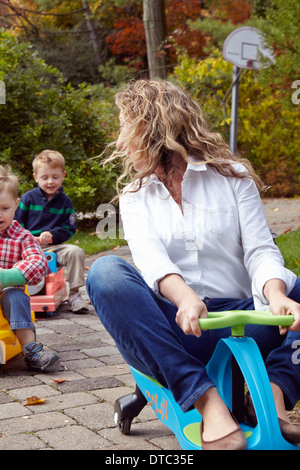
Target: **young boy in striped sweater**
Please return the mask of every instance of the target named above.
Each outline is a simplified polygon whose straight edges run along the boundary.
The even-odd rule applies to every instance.
[[[65,159],[59,152],[52,150],[44,150],[33,159],[33,175],[38,187],[26,192],[21,198],[15,217],[21,225],[30,231],[34,236],[38,237],[43,249],[47,250],[51,244],[51,251],[56,252],[58,264],[66,268],[70,291],[69,302],[73,313],[83,313],[88,311],[87,306],[81,296],[80,287],[85,285],[84,272],[84,266],[85,256],[83,250],[75,245],[65,243],[76,231],[77,226],[75,211],[71,200],[64,192],[62,184],[66,174],[65,169]]]

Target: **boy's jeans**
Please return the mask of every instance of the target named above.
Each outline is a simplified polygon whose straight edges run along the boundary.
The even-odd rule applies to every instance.
[[[34,331],[34,326],[32,321],[31,314],[30,297],[23,291],[19,288],[13,287],[9,287],[4,289],[0,292],[0,306],[2,310],[4,317],[9,321],[11,330],[22,329],[30,329]]]
[[[184,334],[175,321],[177,308],[169,302],[156,296],[133,267],[122,258],[115,256],[105,256],[95,261],[88,272],[87,291],[101,322],[113,338],[121,354],[130,365],[142,372],[153,377],[170,390],[183,411],[187,411],[200,396],[214,384],[207,375],[205,365],[209,360],[220,338],[229,336],[230,328],[203,331],[200,338]],[[249,325],[246,328],[246,335],[253,337],[259,346],[267,368],[270,380],[278,385],[283,390],[289,408],[293,407],[300,398],[300,332],[289,332],[284,336],[280,336],[278,327]],[[228,299],[205,299],[209,311],[236,310],[254,310],[252,298],[246,300]],[[300,303],[300,278],[289,296]]]

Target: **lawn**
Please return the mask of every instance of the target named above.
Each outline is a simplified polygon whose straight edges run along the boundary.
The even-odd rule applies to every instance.
[[[76,234],[67,241],[66,243],[75,244],[82,248],[86,255],[92,255],[120,246],[126,245],[126,241],[121,237],[120,239],[117,234],[117,238],[112,238],[108,237],[101,240],[97,235],[95,231],[91,230],[77,230]]]
[[[276,243],[281,251],[283,257],[285,261],[285,266],[292,271],[300,278],[300,228],[297,230],[289,232],[280,236],[276,239]]]

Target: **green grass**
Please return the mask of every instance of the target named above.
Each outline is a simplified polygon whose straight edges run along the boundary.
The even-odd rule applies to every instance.
[[[300,229],[293,231],[287,233],[280,236],[276,239],[276,243],[280,250],[285,261],[285,266],[292,271],[300,278]]]
[[[97,235],[95,231],[89,230],[88,231],[82,230],[77,230],[76,234],[67,241],[66,243],[75,244],[82,248],[85,254],[90,256],[104,251],[112,249],[118,246],[122,246],[127,244],[125,240],[117,235],[117,238],[110,238],[100,239]]]
[[[91,230],[78,230],[77,232],[67,243],[76,244],[82,248],[86,255],[93,255],[103,251],[109,250],[118,246],[122,246],[126,245],[126,241],[122,238],[113,238],[99,239],[95,232]],[[295,273],[300,278],[300,227],[299,229],[280,236],[276,239],[276,243],[280,250],[284,258],[286,267]]]

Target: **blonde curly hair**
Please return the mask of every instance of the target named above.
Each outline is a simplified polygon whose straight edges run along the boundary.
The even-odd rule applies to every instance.
[[[190,162],[190,157],[193,157],[193,164],[205,164],[216,169],[221,175],[241,178],[252,177],[259,189],[263,189],[261,181],[254,171],[251,164],[247,159],[239,158],[234,154],[219,133],[210,131],[207,124],[200,106],[188,93],[169,81],[140,79],[129,82],[122,91],[116,94],[116,102],[123,120],[129,124],[129,132],[123,136],[119,146],[105,162],[110,162],[117,159],[122,159],[123,165],[123,172],[118,179],[117,188],[123,180],[135,182],[134,191],[138,191],[160,164],[163,168],[167,185],[172,180],[172,161],[175,154],[180,156],[185,162]],[[146,155],[146,159],[142,169],[137,171],[134,167],[134,162]],[[233,162],[240,162],[246,167],[245,173],[234,170]],[[126,155],[126,148],[131,148],[134,141],[134,150]]]

